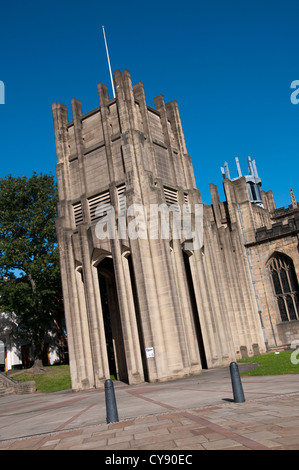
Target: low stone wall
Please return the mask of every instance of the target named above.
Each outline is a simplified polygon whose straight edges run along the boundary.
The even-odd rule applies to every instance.
[[[295,320],[287,322],[282,322],[277,324],[277,329],[280,342],[284,345],[288,346],[292,344],[292,342],[297,341],[299,342],[299,322],[298,320]]]
[[[34,381],[30,381],[18,382],[13,379],[9,377],[5,374],[0,372],[0,397],[4,395],[13,395],[28,394],[35,393],[36,391],[36,384]]]

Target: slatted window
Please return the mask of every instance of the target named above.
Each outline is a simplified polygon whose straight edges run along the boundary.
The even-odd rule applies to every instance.
[[[75,224],[76,227],[82,223],[83,223],[83,215],[82,206],[81,202],[80,202],[73,205],[73,212],[74,216]]]
[[[126,188],[125,184],[121,185],[122,186],[117,187],[118,201],[118,208],[119,214],[125,214],[126,208],[126,197],[125,192]]]
[[[186,213],[190,213],[190,211],[189,198],[187,193],[184,193],[184,199],[185,211]]]
[[[109,190],[105,192],[93,197],[88,199],[88,204],[90,215],[91,222],[92,221],[96,220],[104,216],[108,213],[111,208],[111,199]]]
[[[170,188],[164,187],[164,193],[166,204],[169,206],[176,206],[178,211],[180,210],[178,202],[178,195],[177,191]]]

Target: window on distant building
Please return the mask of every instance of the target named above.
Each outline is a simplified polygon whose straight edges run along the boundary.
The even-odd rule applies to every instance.
[[[269,260],[268,267],[271,274],[272,282],[280,313],[281,319],[284,323],[286,321],[299,320],[299,291],[298,282],[292,259],[283,254],[276,254]]]

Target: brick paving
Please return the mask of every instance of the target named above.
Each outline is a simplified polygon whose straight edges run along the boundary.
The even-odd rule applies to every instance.
[[[132,451],[145,450],[287,450],[299,450],[299,395],[290,394],[286,396],[280,396],[247,402],[239,404],[229,403],[217,406],[188,410],[178,410],[160,414],[141,417],[120,421],[116,423],[95,425],[64,431],[60,431],[38,436],[0,442],[0,450],[96,450],[115,451],[128,450]]]
[[[55,394],[41,394],[5,397],[0,400],[0,450],[103,450],[107,452],[127,451],[133,455],[135,451],[175,451],[196,452],[200,450],[299,450],[299,376],[247,377],[242,379],[246,398],[246,403],[234,403],[231,398],[231,385],[225,371],[219,370],[208,374],[169,383],[157,384],[143,384],[139,386],[127,386],[120,383],[115,385],[120,418],[120,422],[107,424],[103,403],[105,398],[102,390],[75,393],[68,391]]]

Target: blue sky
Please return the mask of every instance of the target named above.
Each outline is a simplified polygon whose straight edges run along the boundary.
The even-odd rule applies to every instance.
[[[105,25],[112,69],[130,70],[133,83],[143,81],[148,104],[153,106],[154,97],[163,93],[165,101],[178,100],[188,151],[192,158],[197,184],[205,203],[210,203],[209,183],[218,184],[223,200],[221,166],[228,160],[232,177],[237,176],[234,157],[238,156],[243,172],[247,170],[247,155],[256,160],[264,190],[273,189],[277,207],[290,205],[289,187],[293,189],[299,202],[298,166],[299,148],[299,105],[291,104],[291,82],[299,79],[298,41],[299,0],[150,0],[134,0],[106,2],[95,0],[38,0],[15,0],[1,5],[0,28],[0,79],[5,85],[5,104],[0,106],[0,176],[39,173],[55,173],[56,158],[51,105],[55,101],[67,104],[71,118],[70,100],[74,97],[81,101],[84,113],[98,106],[97,83],[101,82],[107,84],[112,94],[101,25]]]

